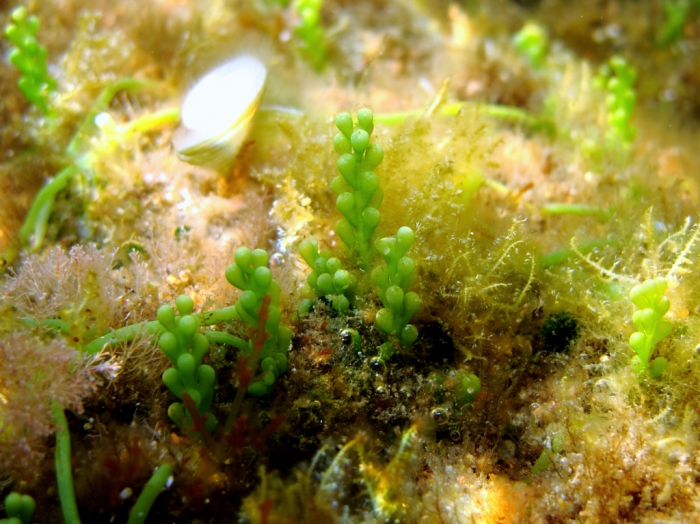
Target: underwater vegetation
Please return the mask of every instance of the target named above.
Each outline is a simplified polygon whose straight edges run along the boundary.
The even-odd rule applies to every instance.
[[[70,0],[63,2],[17,2],[0,7],[0,254],[0,514],[8,524],[103,522],[127,523],[468,522],[691,522],[700,519],[700,167],[700,5],[696,0],[585,3],[494,0],[479,2],[291,0],[114,2]]]

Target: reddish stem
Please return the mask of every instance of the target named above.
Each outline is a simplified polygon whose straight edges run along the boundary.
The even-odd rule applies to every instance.
[[[271,298],[269,295],[265,295],[262,301],[258,317],[257,331],[253,337],[252,328],[248,329],[253,341],[253,345],[250,357],[246,361],[246,365],[248,373],[245,386],[243,380],[245,373],[241,372],[239,386],[233,403],[231,412],[226,422],[224,429],[225,434],[230,433],[233,425],[239,416],[241,406],[249,383],[257,367],[263,347],[266,341],[270,336],[265,330],[267,321],[269,317],[269,309]]]
[[[199,412],[194,401],[188,393],[184,392],[182,396],[183,404],[185,408],[189,413],[192,419],[192,427],[188,428],[194,433],[199,433],[202,437],[209,448],[212,449],[215,444],[215,441],[213,437],[206,427],[206,421],[209,415],[202,416]]]

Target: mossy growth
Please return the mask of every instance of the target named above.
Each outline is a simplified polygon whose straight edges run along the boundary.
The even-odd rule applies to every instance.
[[[544,323],[540,332],[540,338],[543,350],[547,352],[561,353],[565,351],[578,339],[580,332],[580,327],[578,319],[569,312],[564,311],[550,315]]]
[[[133,18],[163,21],[152,25],[156,36],[181,26],[159,44],[168,51],[154,61],[146,46],[131,54],[125,70],[105,66],[96,73],[73,52],[73,77],[125,74],[163,79],[168,97],[177,97],[203,42],[215,55],[222,41],[238,40],[239,28],[274,41],[270,71],[288,70],[287,88],[304,112],[281,118],[252,138],[229,174],[181,167],[169,149],[169,134],[153,132],[120,155],[96,146],[95,212],[50,231],[46,239],[68,244],[94,241],[110,269],[99,282],[120,313],[103,319],[108,308],[98,308],[95,337],[126,322],[146,322],[130,331],[143,334],[159,305],[185,293],[194,297],[201,333],[217,345],[226,331],[247,329],[252,337],[235,346],[248,361],[243,373],[222,348],[210,362],[220,378],[212,413],[233,412],[231,432],[219,429],[214,454],[195,439],[169,434],[162,406],[171,393],[151,386],[159,371],[147,340],[137,346],[121,337],[105,351],[123,363],[123,372],[69,420],[74,431],[76,487],[84,521],[127,520],[128,503],[85,494],[84,457],[103,457],[111,427],[89,422],[110,420],[127,436],[142,428],[143,451],[175,460],[173,487],[161,491],[147,522],[210,520],[231,513],[251,521],[438,522],[454,516],[464,521],[695,520],[697,493],[692,462],[697,453],[697,271],[670,272],[673,255],[695,260],[683,246],[687,233],[671,234],[685,216],[697,214],[697,152],[674,138],[672,127],[658,134],[643,110],[633,116],[644,139],[614,166],[606,146],[605,90],[593,90],[589,63],[611,46],[592,42],[579,59],[560,42],[550,47],[544,67],[528,75],[529,60],[517,60],[509,35],[523,24],[523,11],[513,2],[481,3],[468,13],[459,3],[450,7],[392,1],[327,5],[323,15],[336,24],[327,38],[337,51],[326,56],[328,77],[309,75],[294,46],[276,45],[287,36],[294,43],[295,9],[271,9],[262,2],[220,2],[212,13],[194,3],[176,13],[156,2],[144,16],[129,3],[104,6],[103,42],[131,43]],[[344,288],[324,288],[349,300],[346,314],[320,307],[297,322],[294,352],[286,356],[295,372],[276,377],[270,396],[250,399],[241,379],[248,372],[256,383],[280,370],[253,361],[270,336],[266,327],[272,292],[250,308],[259,321],[232,324],[209,307],[231,311],[232,289],[221,279],[222,265],[239,245],[275,246],[281,311],[304,277],[288,253],[312,232],[320,239],[311,259],[326,258],[316,277],[347,271],[358,279],[355,298]],[[328,119],[340,106],[368,102],[376,112],[410,110],[401,124],[377,118],[372,136],[387,152],[377,171],[390,206],[381,207],[381,221],[368,240],[365,269],[352,247],[327,258],[321,249],[340,242],[329,233],[337,213],[327,189],[335,159],[329,147]],[[415,280],[403,293],[418,292],[421,298],[420,342],[408,350],[400,349],[396,329],[394,362],[376,369],[365,361],[382,335],[373,322],[377,308],[391,309],[371,292],[370,270],[390,265],[378,256],[376,239],[389,238],[408,225],[416,237],[406,255],[416,261]],[[674,332],[654,347],[650,360],[661,354],[670,361],[663,381],[641,380],[628,366],[632,315],[629,288],[660,275],[665,278]],[[2,397],[31,408],[32,421],[42,414],[26,383],[9,381],[23,353],[32,372],[45,366],[65,332],[13,321],[24,316],[16,307],[3,314],[9,340],[18,329],[26,335],[14,345],[15,363],[0,358]],[[591,34],[590,17],[599,16],[607,23],[598,30],[613,45],[609,10],[577,21],[591,9],[556,0],[533,12],[550,34],[579,43]],[[649,95],[657,81],[681,98],[692,83],[677,64],[662,69],[677,74],[649,78],[649,60],[629,45],[636,37],[630,16],[614,45],[640,68],[642,108],[657,111],[658,99]],[[535,111],[554,89],[559,93],[555,136],[547,137],[519,121],[491,118],[465,100],[478,100]],[[553,359],[532,354],[541,347],[540,327],[558,310],[574,313],[582,333]],[[192,229],[174,249],[137,253],[120,268],[109,266],[109,252],[130,237],[165,243],[183,223]],[[573,233],[581,237],[580,250],[607,270],[602,283],[573,250],[542,265],[538,255],[559,250]],[[152,98],[126,96],[108,105],[115,122],[127,120],[132,109],[160,103]],[[104,118],[84,140],[119,141],[110,121]],[[639,215],[652,204],[658,209],[647,236],[631,231]],[[104,183],[102,168],[127,175],[129,192]],[[288,424],[259,436],[271,411],[288,414]],[[42,494],[53,464],[45,460],[29,489]],[[42,522],[56,519],[56,503],[42,495],[38,511]],[[428,414],[444,405],[446,421],[438,438]],[[602,153],[595,163],[585,156],[581,141],[590,137]],[[32,297],[51,296],[50,279],[42,274]],[[4,304],[29,295],[3,285]],[[431,102],[425,98],[446,76],[452,80]],[[270,471],[255,488],[255,461]],[[7,434],[2,434],[0,457],[23,456],[28,452],[6,453]],[[32,4],[47,23],[51,2]],[[517,16],[488,17],[496,4]],[[567,435],[564,452],[557,452],[553,435]],[[85,353],[98,354],[107,339],[98,339]],[[27,433],[50,444],[50,435],[31,429]],[[86,39],[86,55],[105,56]],[[641,2],[619,2],[620,9],[643,8]],[[536,478],[529,473],[540,455],[544,457]],[[547,24],[565,9],[574,16]],[[228,447],[223,436],[238,437],[238,445]],[[698,142],[689,125],[683,140]],[[57,33],[52,20],[40,33]],[[394,449],[403,458],[389,468]],[[49,45],[57,55],[62,51],[55,38]],[[54,252],[42,250],[44,260],[56,259]],[[688,44],[698,43],[688,24]],[[476,379],[484,383],[474,401]]]

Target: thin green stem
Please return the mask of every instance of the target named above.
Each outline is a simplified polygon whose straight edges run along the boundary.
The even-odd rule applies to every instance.
[[[166,331],[158,321],[150,321],[131,325],[118,329],[92,341],[83,347],[83,353],[90,354],[94,354],[98,353],[106,346],[132,341],[138,336],[145,335],[149,335],[156,336]]]
[[[90,137],[96,129],[95,118],[98,114],[107,110],[111,102],[118,92],[135,90],[143,88],[151,88],[156,87],[159,83],[126,77],[118,79],[106,86],[98,96],[92,106],[88,111],[80,127],[73,136],[66,149],[66,154],[75,161],[84,153],[83,149]]]
[[[596,206],[592,206],[583,204],[555,203],[548,204],[545,204],[541,209],[541,213],[544,215],[567,215],[588,216],[592,216],[602,221],[606,221],[610,219],[612,214],[611,214],[610,210]]]
[[[247,354],[250,350],[248,343],[236,336],[228,333],[211,330],[202,331],[209,341],[218,344],[222,344],[234,347]]]
[[[271,299],[269,294],[264,296],[259,311],[257,322],[257,329],[254,337],[252,341],[252,349],[246,365],[249,375],[244,380],[243,375],[239,378],[240,382],[228,417],[224,426],[224,433],[229,434],[233,427],[240,414],[240,409],[248,387],[251,382],[253,374],[257,368],[261,352],[266,341],[269,335],[266,330],[266,323],[269,317],[269,310]]]
[[[496,118],[516,123],[537,131],[541,130],[550,134],[554,131],[552,123],[521,108],[494,104],[485,104],[477,102],[454,102],[441,105],[435,112],[441,116],[453,116],[457,114],[464,108],[473,108],[480,114],[484,116]],[[405,111],[380,114],[375,115],[375,122],[387,125],[396,125],[401,123],[409,117],[422,117],[425,113],[425,109],[417,109]]]
[[[46,319],[42,321],[42,326],[51,329],[55,329],[60,331],[65,334],[70,333],[70,325],[66,322],[60,319]]]
[[[573,250],[568,248],[564,248],[552,252],[539,257],[539,263],[542,268],[545,268],[563,263],[570,259],[575,258],[579,255]],[[616,241],[595,239],[578,245],[578,250],[582,253],[588,253],[599,247],[610,245],[615,245]]]
[[[62,170],[46,184],[45,184],[37,194],[34,200],[23,225],[19,232],[18,237],[23,248],[30,248],[34,250],[40,247],[46,232],[49,217],[55,201],[57,194],[65,188],[69,180],[80,171],[74,165],[70,165]]]
[[[150,131],[157,128],[177,122],[180,117],[180,108],[174,107],[152,113],[146,114],[129,122],[122,127],[121,132],[127,135],[133,133],[141,133]]]
[[[50,216],[57,194],[65,188],[69,180],[80,171],[76,166],[70,165],[61,170],[58,174],[42,187],[35,197],[33,202],[22,226],[18,233],[18,242],[9,246],[2,254],[2,264],[0,272],[11,265],[23,249],[34,251],[40,248],[46,233]]]
[[[167,464],[163,464],[157,469],[144,487],[131,511],[127,524],[143,524],[156,498],[165,487],[172,474],[172,468]]]
[[[45,319],[40,323],[35,319],[31,317],[24,317],[17,320],[22,324],[30,328],[36,329],[40,326],[44,328],[53,329],[57,330],[65,334],[70,333],[70,325],[66,321],[59,319],[53,318]]]
[[[54,401],[51,406],[52,417],[58,428],[56,432],[55,463],[59,497],[63,515],[66,524],[80,524],[80,520],[77,507],[74,490],[71,467],[71,449],[69,428],[64,409],[59,403]]]
[[[196,314],[194,316],[200,319],[202,323],[202,326],[209,326],[223,322],[227,322],[239,318],[235,306],[228,306],[220,309]]]
[[[502,196],[507,196],[511,195],[511,190],[504,184],[493,179],[485,178],[483,182],[484,185],[493,189]]]
[[[102,350],[105,346],[132,341],[138,336],[146,334],[156,336],[165,332],[165,328],[157,321],[150,321],[131,325],[118,329],[94,340],[84,346],[83,352],[87,354],[95,354]],[[229,321],[238,318],[238,316],[235,310],[235,306],[230,306],[213,311],[193,314],[194,317],[200,320],[202,326],[207,326]],[[234,343],[228,337],[222,337],[227,339],[221,343],[226,343],[240,349],[238,342]],[[210,340],[214,341],[214,338],[227,334],[221,333],[218,335],[211,335]],[[208,332],[204,333],[209,337]]]

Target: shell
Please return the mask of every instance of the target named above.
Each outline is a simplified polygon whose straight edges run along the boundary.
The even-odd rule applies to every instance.
[[[188,163],[223,170],[233,162],[249,132],[252,119],[256,112],[265,89],[267,77],[267,68],[259,59],[245,53],[215,68],[202,77],[188,92],[183,102],[181,113],[182,130],[175,144],[178,157]]]

